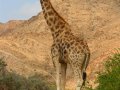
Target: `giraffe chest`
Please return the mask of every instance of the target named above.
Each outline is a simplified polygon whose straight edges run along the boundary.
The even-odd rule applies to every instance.
[[[61,63],[68,63],[68,59],[67,61],[68,57],[67,59],[68,55],[68,51],[67,44],[63,43],[62,43],[58,44],[59,49],[58,47],[59,55],[59,59]]]

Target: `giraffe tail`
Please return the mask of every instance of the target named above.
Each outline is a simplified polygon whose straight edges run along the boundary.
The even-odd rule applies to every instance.
[[[87,76],[86,72],[83,72],[82,77],[85,82]]]
[[[87,75],[86,72],[83,72],[82,76],[83,82],[84,87],[85,85],[85,83]]]
[[[85,85],[85,83],[87,76],[86,69],[89,63],[90,58],[90,54],[88,53],[86,54],[85,55],[85,59],[83,64],[82,73],[83,85]]]

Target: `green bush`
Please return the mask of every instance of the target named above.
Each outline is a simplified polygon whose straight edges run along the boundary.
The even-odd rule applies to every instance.
[[[27,90],[49,90],[49,87],[46,85],[48,85],[46,81],[45,83],[45,81],[42,77],[41,79],[41,76],[36,74],[37,75],[32,76],[28,78],[28,83],[29,89]]]
[[[97,90],[120,90],[120,54],[115,54],[112,58],[108,58],[110,59],[105,63],[105,72],[100,74],[98,78],[99,86],[98,85]]]
[[[25,86],[26,82],[25,84],[26,80],[26,79],[21,76],[14,73],[8,73],[4,76],[0,77],[0,85],[3,85],[7,87],[8,89],[9,90],[28,90],[26,89],[21,89],[26,87]]]
[[[24,77],[15,73],[16,72],[8,72],[4,70],[6,70],[5,67],[6,69],[6,64],[1,58],[0,61],[0,90],[56,90],[54,83],[53,85],[48,83],[49,82],[45,81],[45,78],[41,75],[36,74],[27,78]],[[5,74],[2,72],[6,72]]]

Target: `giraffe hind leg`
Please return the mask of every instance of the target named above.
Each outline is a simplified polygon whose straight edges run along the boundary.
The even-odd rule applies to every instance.
[[[72,66],[74,73],[76,81],[76,90],[81,90],[83,85],[84,80],[83,79],[83,78],[80,67],[79,65],[73,65],[72,63]]]
[[[57,90],[65,90],[66,76],[66,71],[67,65],[66,64],[58,63],[56,67],[56,78]]]

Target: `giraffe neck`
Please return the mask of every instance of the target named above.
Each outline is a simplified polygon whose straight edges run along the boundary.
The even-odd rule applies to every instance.
[[[50,0],[40,0],[43,11],[44,16],[47,23],[51,30],[53,38],[54,38],[58,37],[61,33],[70,32],[71,30],[69,27],[68,23],[56,12],[51,3]]]

